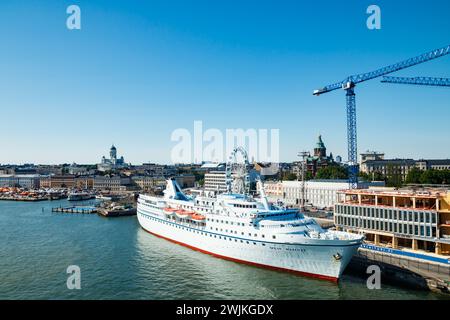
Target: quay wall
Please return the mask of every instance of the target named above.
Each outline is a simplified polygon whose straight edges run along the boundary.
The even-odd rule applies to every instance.
[[[381,272],[381,282],[385,281],[417,289],[421,289],[448,294],[450,294],[450,264],[447,264],[424,260],[406,256],[402,256],[385,252],[376,251],[364,248],[359,248],[357,253],[350,262],[347,272],[360,274],[366,277],[369,275],[366,272],[368,266],[373,265],[379,265]]]

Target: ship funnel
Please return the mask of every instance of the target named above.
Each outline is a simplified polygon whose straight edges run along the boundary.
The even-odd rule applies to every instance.
[[[172,178],[167,180],[166,188],[164,191],[164,197],[168,199],[172,199],[188,201],[189,199],[182,191],[182,189],[174,178]]]

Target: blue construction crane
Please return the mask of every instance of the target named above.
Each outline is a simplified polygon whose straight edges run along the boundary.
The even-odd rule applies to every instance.
[[[318,96],[325,93],[339,89],[342,89],[346,91],[347,110],[347,128],[348,150],[348,167],[350,188],[357,188],[358,175],[357,154],[357,139],[356,116],[355,88],[356,84],[376,78],[407,68],[444,56],[450,53],[450,45],[406,60],[371,72],[350,76],[342,81],[326,86],[313,92],[314,95]]]
[[[381,82],[386,83],[401,84],[422,85],[433,86],[450,87],[450,78],[444,78],[422,77],[397,77],[385,76],[381,81]]]

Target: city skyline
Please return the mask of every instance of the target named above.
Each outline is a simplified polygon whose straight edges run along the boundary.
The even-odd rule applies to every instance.
[[[346,6],[323,0],[310,5],[287,0],[282,6],[271,1],[261,3],[257,1],[217,3],[202,1],[188,4],[180,1],[143,3],[139,1],[119,3],[108,1],[75,1],[81,8],[82,30],[68,30],[65,25],[67,3],[52,1],[36,4],[4,1],[0,17],[1,35],[6,49],[0,53],[2,95],[0,101],[3,116],[0,164],[15,163],[57,164],[62,163],[98,163],[113,142],[129,163],[157,162],[170,164],[171,133],[178,128],[193,130],[193,121],[202,120],[206,128],[229,129],[280,129],[280,162],[298,161],[297,151],[313,149],[317,135],[322,134],[328,150],[347,160],[345,93],[340,91],[318,98],[311,95],[314,89],[343,79],[349,75],[373,70],[448,44],[450,23],[446,16],[450,8],[448,1],[437,1],[433,7],[418,1],[376,1],[382,11],[382,30],[368,30],[366,25],[368,1],[354,1]],[[450,159],[447,147],[450,128],[440,119],[448,119],[450,92],[446,89],[383,84],[376,80],[357,87],[358,154],[368,149],[385,152],[387,158]],[[403,76],[449,76],[450,56],[397,73]]]

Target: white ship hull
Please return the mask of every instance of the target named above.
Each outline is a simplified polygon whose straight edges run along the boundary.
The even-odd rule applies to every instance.
[[[361,242],[357,241],[328,240],[325,245],[323,240],[319,242],[310,241],[309,243],[283,243],[259,239],[252,239],[244,235],[230,234],[204,229],[195,228],[188,224],[166,218],[162,210],[145,206],[138,204],[137,216],[141,227],[150,233],[193,249],[225,259],[268,268],[293,272],[312,277],[334,281],[337,281],[355,253]]]

